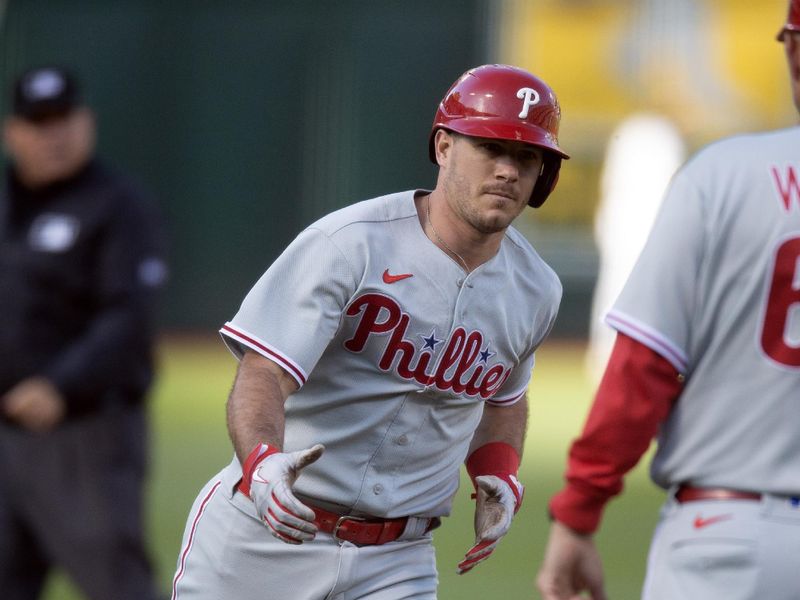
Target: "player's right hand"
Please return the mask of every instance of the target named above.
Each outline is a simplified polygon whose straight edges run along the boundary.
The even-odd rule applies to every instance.
[[[468,572],[478,564],[488,559],[497,546],[501,538],[506,535],[510,528],[512,520],[522,501],[524,487],[513,475],[502,478],[492,475],[482,475],[475,478],[476,492],[475,528],[476,536],[476,543],[467,553],[457,567],[457,574],[461,575]]]
[[[324,446],[319,443],[310,448],[290,453],[285,453],[274,451],[266,453],[266,457],[256,464],[250,476],[250,496],[260,517],[273,536],[289,544],[299,544],[313,539],[318,529],[314,522],[315,514],[311,509],[299,501],[292,491],[292,487],[303,468],[317,460],[324,451]]]

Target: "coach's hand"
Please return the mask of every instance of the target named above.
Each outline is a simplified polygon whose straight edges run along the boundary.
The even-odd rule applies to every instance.
[[[537,585],[544,600],[580,600],[588,597],[582,593],[588,592],[590,600],[607,600],[604,588],[602,563],[590,535],[581,534],[554,520],[552,524],[543,562],[537,577]]]
[[[475,478],[476,492],[476,506],[474,523],[476,536],[476,543],[467,553],[464,559],[458,564],[457,573],[462,574],[467,572],[475,566],[489,557],[503,536],[509,531],[513,517],[522,501],[523,487],[512,475],[503,478],[492,475],[483,475]]]
[[[250,476],[250,494],[259,515],[274,537],[291,544],[299,544],[313,539],[317,531],[314,512],[295,497],[292,488],[302,469],[317,460],[324,451],[324,445],[318,444],[310,448],[290,453],[283,453],[270,448],[264,453],[265,457],[258,461],[249,473],[245,473],[245,477]]]

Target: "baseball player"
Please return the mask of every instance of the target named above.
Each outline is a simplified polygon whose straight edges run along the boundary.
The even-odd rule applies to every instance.
[[[556,142],[561,110],[552,89],[530,73],[512,66],[486,65],[468,71],[454,83],[439,106],[429,138],[430,159],[440,166],[435,189],[405,191],[357,203],[324,217],[300,233],[249,292],[235,317],[221,329],[225,342],[241,363],[227,405],[228,427],[237,456],[200,493],[189,515],[173,585],[173,600],[224,598],[361,599],[436,598],[437,576],[431,532],[449,512],[459,479],[459,467],[464,461],[476,487],[475,543],[457,569],[463,574],[488,557],[509,528],[524,495],[517,476],[527,415],[526,393],[537,349],[552,327],[561,295],[559,279],[511,224],[527,205],[540,206],[554,188],[564,153]]]
[[[545,600],[571,599],[586,590],[594,600],[605,599],[601,562],[592,541],[606,501],[621,491],[623,475],[636,464],[658,432],[658,448],[651,467],[652,480],[668,492],[652,542],[642,597],[646,600],[796,600],[800,595],[800,396],[800,127],[737,137],[714,143],[690,159],[673,178],[642,254],[606,321],[617,331],[617,339],[583,432],[570,448],[565,488],[550,501],[554,521],[537,584]],[[795,103],[800,111],[800,0],[791,0],[788,21],[777,37],[785,46]]]

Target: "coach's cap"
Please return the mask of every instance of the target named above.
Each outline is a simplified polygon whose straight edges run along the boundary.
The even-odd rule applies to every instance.
[[[40,120],[54,115],[65,114],[80,104],[80,100],[76,82],[73,76],[64,68],[52,66],[31,69],[21,74],[15,83],[13,97],[13,112],[17,115],[30,120]]]

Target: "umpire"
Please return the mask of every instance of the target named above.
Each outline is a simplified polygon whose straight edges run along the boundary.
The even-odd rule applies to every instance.
[[[142,497],[147,441],[144,399],[153,375],[151,352],[154,329],[154,294],[165,282],[164,235],[155,208],[136,185],[95,158],[95,122],[91,110],[82,103],[75,78],[61,67],[43,67],[24,72],[14,84],[12,112],[3,122],[3,143],[9,159],[4,189],[0,189],[0,502],[0,595],[6,600],[31,600],[40,596],[49,568],[58,565],[88,597],[94,600],[148,600],[158,596],[143,543]]]

